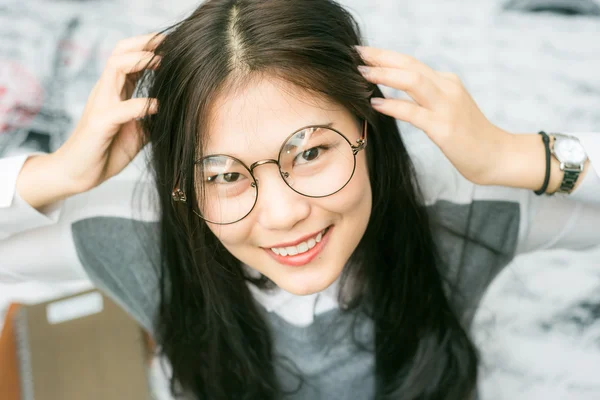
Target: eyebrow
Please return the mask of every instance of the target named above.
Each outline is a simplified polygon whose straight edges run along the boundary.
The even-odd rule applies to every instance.
[[[302,127],[295,130],[286,137],[288,139],[294,134],[298,133],[304,130],[315,127],[332,128],[333,128],[334,122],[326,122],[328,123],[318,124],[313,124]],[[222,155],[229,155],[228,153],[218,152],[216,153],[206,154],[205,153],[204,158],[213,156]],[[196,159],[196,163],[200,161],[200,159]],[[237,155],[233,155],[234,157],[239,158]]]
[[[288,135],[288,138],[292,137],[292,135],[296,134],[303,131],[307,129],[314,128],[332,128],[334,124],[333,122],[329,122],[325,124],[318,124],[308,125],[298,129],[294,131]]]
[[[293,131],[287,136],[289,137],[293,134],[295,134],[307,129],[316,127],[331,128],[333,127],[334,123],[332,122],[327,122],[329,123],[321,124],[315,124],[307,125],[303,127],[297,129]]]
[[[320,133],[323,133],[315,129],[308,135],[304,135],[300,138],[291,142],[287,142],[285,146],[282,149],[282,151],[288,151],[288,152],[292,149],[297,148],[300,141],[300,146],[304,146],[308,141],[314,137],[318,137]],[[313,125],[302,128],[296,131],[292,136],[288,137],[288,141],[295,135],[312,128],[330,128],[334,124],[330,123],[326,125]]]

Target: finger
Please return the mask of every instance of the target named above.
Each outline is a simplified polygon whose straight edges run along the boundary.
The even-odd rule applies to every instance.
[[[156,99],[140,98],[134,98],[119,103],[119,105],[112,111],[112,118],[115,124],[123,124],[132,120],[145,117],[145,116],[155,114],[158,112],[158,103]]]
[[[378,67],[383,67],[404,69],[419,72],[433,80],[437,80],[436,71],[432,69],[432,68],[412,57],[408,55],[389,50],[363,46],[355,47],[367,65]]]
[[[122,88],[121,95],[120,97],[122,101],[126,100],[132,97],[132,96],[135,91],[137,80],[138,80],[140,76],[139,72],[138,74],[129,75],[125,81]]]
[[[445,79],[451,81],[455,83],[461,83],[461,81],[460,77],[456,74],[452,72],[448,72],[444,71],[443,72],[439,72],[437,73]]]
[[[108,59],[106,68],[109,70],[119,72],[125,75],[139,72],[145,69],[156,68],[160,63],[161,57],[154,54],[155,53],[144,51],[133,52],[112,56]]]
[[[369,67],[361,66],[359,69],[365,78],[370,82],[376,84],[380,84],[404,91],[410,95],[417,103],[425,107],[432,109],[443,100],[443,94],[437,85],[430,79],[426,76],[418,72],[392,68],[376,67]]]
[[[379,112],[409,123],[426,132],[430,130],[434,123],[434,114],[429,110],[409,100],[399,99],[395,99],[373,98],[372,101],[373,108]]]
[[[116,45],[111,55],[117,55],[126,53],[130,52],[145,51],[154,51],[159,44],[163,41],[166,36],[164,34],[156,33],[132,37],[125,39],[119,41]]]
[[[101,98],[114,98],[114,96],[121,96],[128,76],[130,76],[148,68],[154,69],[160,64],[161,58],[150,52],[132,52],[115,56],[111,56],[108,61],[106,68],[101,77],[101,83],[98,89],[97,95]]]

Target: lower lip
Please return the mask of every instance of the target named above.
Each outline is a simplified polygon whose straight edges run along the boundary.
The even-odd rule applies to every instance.
[[[305,265],[311,262],[321,251],[327,243],[329,239],[331,233],[333,229],[333,226],[330,226],[327,231],[322,237],[321,241],[317,243],[314,247],[306,252],[297,255],[291,256],[283,256],[275,254],[272,250],[268,249],[264,249],[267,253],[279,263],[291,266],[297,267]]]

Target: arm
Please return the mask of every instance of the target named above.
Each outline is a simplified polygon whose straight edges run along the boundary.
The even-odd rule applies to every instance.
[[[366,65],[357,67],[368,82],[392,87],[407,93],[414,101],[400,99],[372,98],[371,102],[375,110],[411,124],[420,129],[435,143],[463,177],[477,185],[503,186],[536,190],[541,187],[545,173],[545,154],[541,139],[538,135],[528,134],[519,135],[509,133],[494,125],[486,118],[456,75],[448,72],[438,72],[409,56],[391,51],[366,47],[356,47]],[[555,191],[563,178],[557,162],[553,160],[549,193]],[[588,134],[583,136],[592,143],[587,145],[588,154],[596,152],[591,158],[598,158],[598,141]],[[588,173],[589,165],[588,161],[584,175]]]
[[[78,192],[77,188],[68,186],[69,181],[65,179],[58,160],[55,154],[38,154],[27,157],[24,161],[16,182],[16,191],[22,199],[32,207],[42,212],[48,206],[59,203],[66,198],[76,194]]]
[[[118,175],[93,189],[70,196],[39,211],[23,200],[15,188],[3,184],[0,188],[0,193],[3,203],[0,209],[0,226],[3,235],[0,239],[0,282],[16,282],[30,280],[59,281],[87,279],[87,275],[82,266],[76,250],[72,234],[72,224],[78,221],[99,216],[108,216],[147,221],[154,221],[157,217],[154,206],[145,201],[155,188],[144,169],[145,155],[141,153],[133,162]],[[21,169],[19,165],[25,157],[0,159],[4,179],[7,175],[18,176]],[[10,203],[6,204],[7,193],[12,191],[13,195]]]
[[[559,248],[570,249],[583,249],[600,245],[600,172],[596,166],[600,166],[600,133],[584,133],[576,134],[568,133],[577,136],[584,147],[588,156],[585,168],[576,183],[574,190],[569,195],[535,196],[532,191],[540,188],[544,172],[544,152],[539,135],[514,135],[514,141],[508,145],[505,175],[500,175],[504,185],[529,189],[521,197],[521,224],[517,253],[525,253],[539,250]],[[560,185],[563,176],[556,159],[552,157],[550,180],[547,193],[554,193]]]
[[[0,159],[0,170],[2,173],[0,177],[0,240],[6,238],[19,232],[44,226],[51,225],[57,222],[60,212],[61,201],[48,201],[45,207],[38,211],[31,207],[19,194],[17,188],[17,182],[24,165],[29,157],[24,155],[22,156]],[[38,181],[36,185],[43,187],[43,181]]]
[[[434,175],[446,174],[450,176],[425,178],[425,185],[434,188],[429,199],[447,199],[464,205],[477,200],[511,203],[519,205],[519,241],[516,248],[521,252],[557,247],[582,248],[600,244],[600,185],[598,175],[600,168],[600,134],[577,134],[584,146],[589,159],[571,195],[537,196],[532,192],[541,188],[545,174],[545,152],[541,137],[536,134],[511,134],[492,124],[481,112],[456,75],[449,73],[436,71],[411,57],[391,51],[362,47],[357,49],[367,65],[359,68],[370,83],[386,85],[406,92],[413,100],[375,98],[371,100],[375,110],[409,123],[422,130],[441,151],[451,166],[435,169]],[[563,178],[557,162],[552,156],[550,182],[547,193],[553,193],[559,186]],[[434,179],[442,181],[442,185],[430,184]]]
[[[506,134],[506,140],[501,151],[502,156],[494,173],[485,184],[529,189],[534,192],[540,188],[544,179],[545,169],[545,152],[541,137],[537,134]],[[581,133],[577,134],[569,133],[569,135],[578,137],[588,156],[583,172],[581,173],[569,198],[593,203],[600,204],[600,169],[596,169],[600,164],[600,133]],[[563,178],[563,174],[555,157],[551,157],[550,180],[546,193],[552,194],[557,191]],[[580,191],[578,189],[583,181],[587,182],[585,189]]]
[[[144,164],[131,163],[144,146],[144,138],[138,128],[137,119],[158,112],[156,99],[130,98],[135,84],[131,77],[147,68],[156,68],[159,60],[152,52],[163,36],[151,34],[120,41],[112,54],[103,73],[90,95],[82,116],[70,137],[54,154],[0,159],[0,280],[40,279],[59,279],[85,276],[78,261],[70,231],[72,223],[87,216],[104,215],[137,218],[132,213],[132,197],[137,181],[124,171],[130,170],[139,179],[139,172],[145,172]]]
[[[569,195],[537,196],[529,189],[489,185],[477,185],[464,178],[441,151],[426,137],[415,131],[403,132],[409,152],[417,170],[419,182],[427,205],[432,205],[440,201],[455,205],[457,210],[463,207],[476,205],[477,215],[470,230],[477,237],[485,236],[487,241],[502,247],[505,240],[511,240],[504,235],[504,228],[515,223],[518,227],[514,253],[519,254],[540,250],[560,248],[578,250],[600,245],[600,206],[598,202],[598,196],[600,192],[600,179],[594,167],[596,157],[592,158],[586,176],[578,180],[579,186]],[[600,141],[600,133],[589,136]],[[460,220],[452,222],[457,224],[456,229],[460,228]]]
[[[29,156],[10,157],[0,160],[0,171],[2,171],[2,180],[0,184],[0,255],[0,282],[18,282],[34,278],[64,280],[86,278],[78,262],[68,230],[69,226],[68,221],[62,217],[64,202],[60,201],[49,205],[42,210],[37,210],[29,205],[19,194],[17,190],[17,180]]]

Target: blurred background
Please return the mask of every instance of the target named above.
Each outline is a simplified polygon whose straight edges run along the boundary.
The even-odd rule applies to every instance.
[[[361,25],[367,44],[410,54],[436,69],[457,73],[489,119],[506,130],[515,132],[560,131],[600,131],[600,0],[343,0]],[[1,0],[0,5],[0,156],[36,151],[53,151],[65,140],[82,112],[86,99],[115,43],[125,37],[160,30],[186,16],[200,2],[188,0]],[[595,400],[600,398],[600,254],[599,248],[588,252],[545,251],[517,258],[496,280],[485,297],[473,327],[473,334],[482,354],[481,379],[482,400],[528,399],[570,399]],[[10,301],[34,302],[89,287],[89,282],[64,282],[49,284],[29,282],[18,284],[0,284],[0,317]],[[161,372],[155,367],[152,377],[157,398],[168,398]],[[401,122],[410,140],[421,140],[424,134]],[[387,89],[387,95],[399,95]]]

